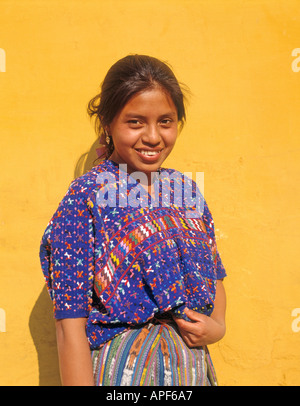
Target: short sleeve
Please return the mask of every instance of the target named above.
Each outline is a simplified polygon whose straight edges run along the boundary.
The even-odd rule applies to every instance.
[[[207,205],[206,201],[205,200],[204,205],[203,220],[205,225],[206,231],[210,239],[211,248],[214,262],[215,266],[216,277],[218,280],[223,278],[227,276],[225,269],[218,251],[215,237],[215,233],[214,222],[210,211]]]
[[[54,315],[55,319],[70,318],[88,317],[92,302],[92,296],[94,276],[94,231],[93,218],[89,208],[89,201],[86,193],[86,189],[74,181],[70,186],[68,191],[48,225],[42,239],[40,247],[40,258],[42,269],[50,296],[53,302]]]

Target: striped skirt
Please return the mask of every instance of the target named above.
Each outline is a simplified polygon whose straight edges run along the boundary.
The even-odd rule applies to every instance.
[[[215,371],[207,347],[188,348],[179,334],[175,324],[155,324],[149,323],[145,327],[137,329],[131,329],[121,334],[105,344],[98,350],[92,351],[93,369],[95,384],[99,386],[206,386],[217,385]]]

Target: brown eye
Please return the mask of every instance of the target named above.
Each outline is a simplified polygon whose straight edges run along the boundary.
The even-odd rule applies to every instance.
[[[132,120],[128,120],[128,124],[133,127],[138,127],[142,125],[141,121],[136,119],[130,119]]]
[[[168,118],[161,120],[161,122],[160,122],[163,127],[169,127],[173,122],[173,120],[171,119],[166,119]]]

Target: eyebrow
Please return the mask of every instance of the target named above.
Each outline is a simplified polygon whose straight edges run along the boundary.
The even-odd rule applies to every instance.
[[[128,112],[130,113],[126,113],[124,117],[125,119],[132,118],[146,119],[146,116],[139,114],[137,114],[133,112]],[[177,117],[177,113],[173,112],[168,112],[159,116],[159,120],[160,119],[167,117]]]

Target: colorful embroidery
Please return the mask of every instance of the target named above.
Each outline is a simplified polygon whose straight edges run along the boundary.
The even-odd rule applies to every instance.
[[[163,313],[170,310],[178,316],[184,317],[183,310],[186,306],[197,311],[210,315],[213,309],[216,280],[224,277],[226,274],[218,253],[215,242],[213,221],[207,206],[203,199],[203,214],[191,206],[191,199],[179,205],[174,191],[175,185],[183,190],[186,182],[190,182],[195,192],[196,186],[192,181],[182,177],[180,173],[169,169],[162,169],[157,183],[162,182],[164,177],[172,176],[172,180],[169,184],[167,204],[163,204],[167,189],[160,186],[158,200],[153,200],[147,193],[140,191],[139,200],[144,203],[139,206],[123,204],[126,196],[137,196],[138,184],[128,174],[126,181],[124,172],[113,162],[108,160],[103,162],[86,174],[72,182],[68,191],[48,225],[42,240],[40,252],[41,263],[48,289],[54,305],[54,317],[59,318],[88,317],[87,334],[92,349],[96,348],[130,327],[142,324],[152,319],[156,313]],[[104,184],[99,183],[99,174],[108,173],[117,181]],[[111,191],[115,191],[106,202],[114,204],[99,204],[99,196],[109,196]],[[123,190],[125,180],[127,185],[127,192]]]

